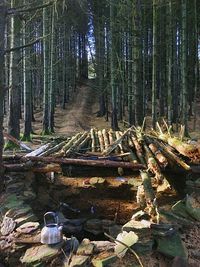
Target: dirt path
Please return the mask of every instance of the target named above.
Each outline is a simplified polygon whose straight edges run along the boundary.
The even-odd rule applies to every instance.
[[[56,107],[55,114],[55,131],[56,135],[72,135],[76,133],[81,131],[88,130],[92,127],[95,115],[97,101],[95,100],[97,99],[95,91],[91,87],[83,85],[75,93],[72,100],[66,104],[66,109],[63,109],[59,106]],[[41,111],[35,114],[36,122],[33,123],[33,128],[36,133],[40,134],[42,127],[41,123],[42,121],[42,113]]]
[[[83,86],[77,91],[77,95],[74,95],[74,100],[71,104],[67,105],[65,110],[57,109],[55,115],[55,130],[57,134],[72,134],[76,132],[85,130],[89,130],[91,126],[92,112],[92,106],[94,105],[95,101],[95,95],[93,91],[90,87]]]

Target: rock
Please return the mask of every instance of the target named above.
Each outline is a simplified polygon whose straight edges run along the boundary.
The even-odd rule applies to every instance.
[[[118,225],[112,225],[114,226],[110,226],[108,230],[109,234],[113,237],[116,238],[118,234],[122,231],[122,226]]]
[[[115,224],[115,222],[111,220],[105,219],[104,218],[101,222],[103,230],[103,232],[108,232],[109,231],[109,227],[116,225]]]
[[[126,232],[133,231],[137,233],[144,234],[147,232],[151,225],[151,222],[146,220],[137,221],[133,220],[131,220],[122,227],[123,231],[128,231]]]
[[[193,219],[189,214],[187,211],[186,206],[184,202],[185,201],[180,200],[182,201],[178,201],[175,205],[172,206],[172,212],[176,214],[177,215],[190,220],[194,220]]]
[[[149,238],[142,238],[140,241],[140,237],[138,241],[138,242],[133,245],[132,247],[134,251],[140,255],[145,255],[153,250],[154,244],[155,246],[155,241]]]
[[[16,219],[20,217],[22,217],[26,215],[32,211],[31,207],[27,205],[26,205],[16,208],[11,209],[6,212],[5,216],[12,217],[10,218]]]
[[[34,236],[33,234],[26,236],[28,235],[23,235],[22,237],[20,233],[20,237],[17,236],[15,240],[15,243],[20,244],[34,244],[41,243],[41,233],[39,232],[40,233],[36,232],[38,233],[34,233]]]
[[[6,236],[1,236],[0,245],[0,252],[11,248],[13,245],[14,239],[14,235],[12,234],[10,234]]]
[[[16,192],[18,193],[23,191],[24,187],[24,183],[22,182],[14,182],[16,183],[12,183],[8,185],[7,184],[6,191],[8,193],[16,193]]]
[[[24,199],[29,200],[34,200],[36,198],[36,194],[32,191],[30,190],[26,190],[28,191],[24,191],[23,194]]]
[[[163,237],[159,236],[156,236],[155,239],[157,243],[157,251],[171,258],[178,256],[185,259],[187,258],[187,251],[184,245],[178,232],[176,232],[172,235]]]
[[[32,213],[28,213],[28,214],[22,217],[15,219],[15,223],[16,222],[18,227],[22,225],[27,222],[33,221],[34,222],[38,220],[34,214]]]
[[[38,229],[39,227],[39,223],[37,222],[27,222],[23,224],[16,229],[17,232],[21,233],[25,233],[27,234],[32,232]]]
[[[94,267],[104,267],[116,261],[117,260],[117,256],[112,252],[109,252],[105,251],[101,253],[97,256],[92,259],[92,263]]]
[[[40,262],[44,262],[49,261],[60,254],[60,249],[62,245],[63,244],[59,244],[55,246],[52,246],[43,245],[32,247],[26,250],[25,254],[24,255],[20,260],[23,264],[36,264]]]
[[[121,241],[122,242],[128,246],[129,247],[130,247],[135,244],[138,240],[138,237],[133,231],[127,232],[124,231],[118,235],[116,239],[117,240]],[[115,249],[115,253],[119,256],[117,257],[123,257],[128,249],[127,247],[120,243],[116,241]]]
[[[7,195],[4,205],[5,209],[8,210],[14,208],[16,208],[24,204],[24,202],[21,197],[20,197],[15,194],[11,194]]]
[[[189,197],[189,194],[186,198],[186,209],[189,214],[195,219],[199,221],[200,221],[200,202],[199,202],[197,197],[193,194],[191,195]]]
[[[79,233],[83,230],[83,225],[76,226],[71,224],[64,224],[63,228],[63,232],[66,234],[70,234]]]
[[[84,226],[84,222],[87,220],[83,218],[84,219],[70,219],[72,220],[67,219],[66,223],[65,221],[63,227],[63,231],[67,234],[71,234],[78,233],[82,231]]]
[[[115,243],[108,241],[91,241],[91,243],[95,245],[95,251],[98,252],[108,251],[109,250],[114,249],[115,245]]]
[[[68,267],[87,267],[91,265],[89,265],[90,259],[89,261],[90,257],[88,256],[76,255],[75,254],[72,258],[70,265],[65,265],[66,267],[70,266]]]
[[[4,216],[1,226],[1,234],[3,235],[7,235],[11,233],[15,229],[16,223],[13,219],[6,216]]]
[[[58,223],[61,224],[62,224],[69,221],[70,220],[66,219],[63,213],[59,211],[59,212],[56,213],[56,214],[58,218]]]
[[[84,238],[78,248],[77,253],[77,255],[84,255],[88,256],[93,254],[94,249],[95,245],[94,244],[89,241],[91,240],[85,239]]]
[[[90,219],[92,220],[88,220],[85,224],[84,229],[89,232],[94,233],[92,234],[97,235],[103,233],[102,222],[101,220],[97,219]]]

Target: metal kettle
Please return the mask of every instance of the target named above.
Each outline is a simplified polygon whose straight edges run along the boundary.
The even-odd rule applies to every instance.
[[[46,212],[44,216],[44,226],[41,232],[41,243],[50,245],[60,243],[63,239],[62,230],[62,226],[59,226],[58,221],[58,216],[53,212]],[[49,220],[50,221],[50,217],[51,218],[51,222],[46,222],[48,216]]]

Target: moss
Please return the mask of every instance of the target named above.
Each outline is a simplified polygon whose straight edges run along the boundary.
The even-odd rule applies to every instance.
[[[5,152],[7,150],[11,150],[18,149],[21,148],[16,144],[11,141],[9,141],[5,143],[4,148]]]
[[[29,136],[23,135],[21,138],[21,140],[27,142],[31,142],[32,140],[32,138],[30,134]]]

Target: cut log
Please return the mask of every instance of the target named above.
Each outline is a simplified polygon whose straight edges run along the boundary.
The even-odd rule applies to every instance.
[[[165,157],[157,147],[155,144],[151,143],[150,142],[149,147],[150,149],[155,156],[161,166],[162,167],[166,167],[168,164],[167,158]]]
[[[40,154],[40,156],[47,156],[57,152],[61,149],[62,149],[62,147],[66,144],[66,140],[65,140],[49,149],[48,149]]]
[[[76,139],[77,140],[80,136],[81,134],[79,133],[77,134],[73,137],[72,137],[70,141],[66,142],[66,143],[63,147],[61,151],[57,152],[54,156],[60,158],[58,157],[62,157],[64,156],[66,151],[72,146]]]
[[[143,156],[144,153],[142,147],[138,141],[135,136],[134,137],[132,134],[131,139],[133,143],[134,148],[135,147],[136,154],[139,160],[142,164],[146,164],[145,160]]]
[[[33,172],[38,173],[48,173],[53,172],[57,173],[62,172],[62,169],[60,165],[58,164],[49,164],[43,167],[34,167],[30,170]]]
[[[128,133],[131,129],[132,127],[128,129],[123,133],[123,135],[118,138],[120,139],[115,140],[113,144],[112,145],[110,141],[110,145],[111,144],[106,150],[104,150],[103,154],[107,156],[114,151],[117,147],[122,141],[123,139]],[[109,137],[110,139],[110,135],[109,133]]]
[[[164,145],[163,143],[159,142],[157,142],[159,141],[155,139],[151,141],[156,144],[158,146],[165,156],[170,158],[170,160],[179,166],[183,168],[188,171],[191,170],[190,166],[183,161],[183,160],[173,153],[169,147],[168,146],[170,145]]]
[[[84,141],[88,134],[89,133],[85,132],[70,146],[70,147],[69,149],[65,151],[65,155],[66,157],[70,155],[70,154],[74,152],[78,152],[79,148],[79,146],[82,142],[83,141]]]
[[[38,156],[43,153],[51,147],[53,145],[50,143],[48,143],[44,145],[29,153],[25,155],[25,157],[34,156]]]
[[[107,135],[106,129],[103,129],[102,132],[104,140],[105,148],[105,149],[109,149],[108,148],[110,144],[109,143],[108,133]]]
[[[100,145],[100,151],[103,152],[105,147],[103,136],[102,131],[99,130],[98,132],[98,136]]]
[[[164,178],[161,172],[160,166],[159,165],[154,157],[153,153],[151,151],[148,146],[147,146],[144,141],[143,146],[146,152],[148,166],[148,170],[150,170],[155,176],[155,178],[158,184],[161,184],[162,183]]]
[[[115,161],[105,160],[91,160],[81,159],[63,158],[44,157],[29,157],[28,159],[29,160],[33,162],[39,162],[54,163],[70,165],[82,165],[89,166],[106,167],[110,168],[109,167],[115,168],[121,167],[127,169],[139,170],[145,168],[145,166],[141,164],[135,164],[128,162]],[[24,160],[27,160],[25,157]]]
[[[96,146],[95,133],[94,129],[92,128],[90,131],[91,138],[92,140],[91,151],[94,152],[96,151]]]
[[[90,134],[87,134],[84,140],[77,146],[76,151],[87,150],[89,149],[87,148],[85,148],[85,147],[91,139],[91,138]]]
[[[116,137],[118,141],[120,138],[121,142],[118,144],[119,150],[120,148],[120,153],[124,153],[123,147],[121,143],[124,137],[122,134],[121,136],[119,131],[116,131]]]

